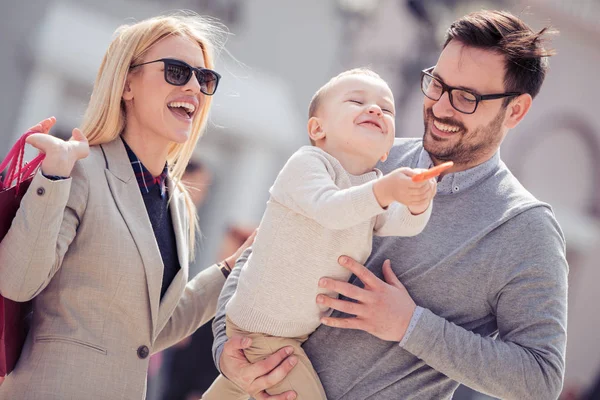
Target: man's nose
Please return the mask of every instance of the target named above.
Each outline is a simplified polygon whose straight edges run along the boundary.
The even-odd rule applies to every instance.
[[[439,100],[436,101],[432,107],[432,110],[435,116],[439,118],[450,117],[454,116],[455,111],[453,107],[450,102],[449,93],[445,91],[442,95]]]

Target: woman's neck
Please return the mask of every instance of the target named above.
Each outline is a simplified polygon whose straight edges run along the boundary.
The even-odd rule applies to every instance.
[[[136,131],[126,128],[122,135],[124,139],[132,150],[142,163],[154,177],[159,176],[163,170],[167,159],[169,147],[169,142],[163,138],[159,137],[155,134],[144,134],[141,130]]]

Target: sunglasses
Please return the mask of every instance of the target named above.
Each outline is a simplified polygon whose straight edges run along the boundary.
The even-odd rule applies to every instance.
[[[164,78],[167,83],[176,86],[183,86],[188,83],[194,73],[200,86],[200,91],[204,94],[209,96],[215,94],[221,76],[216,72],[212,70],[204,68],[196,68],[180,60],[167,58],[164,58],[134,65],[131,66],[130,69],[149,64],[159,62],[164,62]]]

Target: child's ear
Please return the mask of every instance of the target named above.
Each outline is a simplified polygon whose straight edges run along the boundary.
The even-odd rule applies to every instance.
[[[386,152],[380,159],[381,162],[385,162],[387,160],[389,153],[390,152]]]
[[[308,127],[308,133],[311,140],[315,141],[323,139],[327,136],[326,135],[321,124],[320,120],[316,117],[311,117],[308,122],[307,129]]]
[[[133,98],[133,91],[132,91],[129,79],[127,79],[124,86],[122,97],[123,100],[128,101],[132,100]]]

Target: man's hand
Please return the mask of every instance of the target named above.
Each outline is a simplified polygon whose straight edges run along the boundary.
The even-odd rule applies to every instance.
[[[288,391],[278,395],[270,396],[265,390],[275,385],[284,379],[297,363],[297,357],[291,356],[294,348],[288,347],[284,347],[265,359],[252,364],[248,360],[245,356],[243,350],[251,345],[251,339],[240,336],[232,336],[225,344],[220,357],[220,364],[221,372],[231,381],[236,384],[256,400],[292,400],[296,399],[296,393],[292,391]]]
[[[391,341],[400,342],[405,334],[415,309],[416,305],[405,288],[392,271],[390,261],[386,260],[383,265],[383,271],[385,282],[381,280],[365,267],[349,257],[343,256],[337,261],[343,266],[348,269],[360,279],[365,285],[364,289],[346,282],[337,281],[329,278],[321,278],[319,286],[356,300],[357,303],[349,301],[331,298],[321,294],[317,296],[317,303],[357,317],[339,318],[325,317],[321,319],[322,323],[329,326],[347,329],[357,329],[365,331],[381,339]]]

